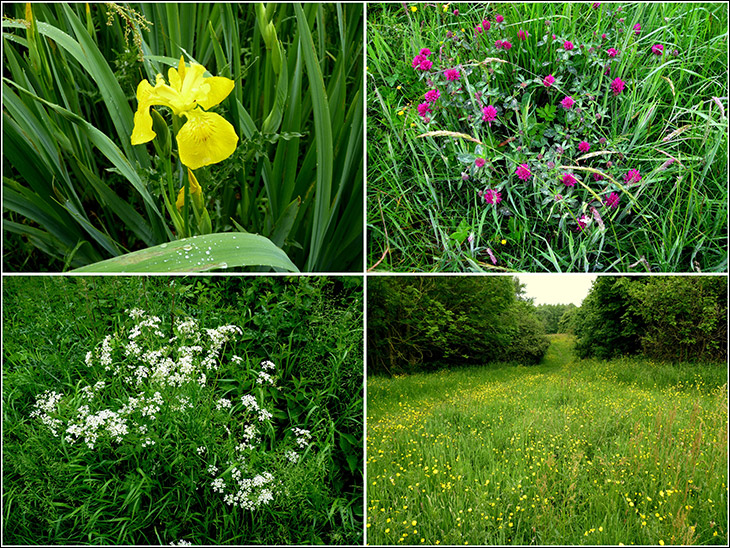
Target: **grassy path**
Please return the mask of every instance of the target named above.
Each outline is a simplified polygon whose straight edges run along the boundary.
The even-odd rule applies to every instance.
[[[663,366],[640,360],[578,361],[573,356],[571,338],[562,334],[554,337],[543,364],[535,367],[501,366],[463,369],[391,379],[368,379],[367,531],[369,544],[675,544],[684,543],[721,544],[727,540],[727,391],[724,368]]]

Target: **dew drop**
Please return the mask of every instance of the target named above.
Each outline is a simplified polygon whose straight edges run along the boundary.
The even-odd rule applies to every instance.
[[[165,248],[168,246],[168,243],[164,243],[159,246],[164,249]]]

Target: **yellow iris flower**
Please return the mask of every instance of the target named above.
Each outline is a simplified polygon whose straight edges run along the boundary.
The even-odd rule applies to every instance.
[[[202,189],[192,171],[188,168],[189,182],[190,194],[196,206],[201,209],[203,205],[202,200]],[[176,202],[176,206],[179,211],[184,207],[185,191],[184,185],[180,190]]]
[[[185,117],[186,121],[177,134],[178,151],[181,162],[191,169],[197,169],[204,166],[217,163],[229,157],[236,149],[238,138],[232,125],[220,115],[207,111],[225,99],[233,89],[234,81],[224,77],[203,77],[206,68],[198,64],[186,65],[182,56],[178,68],[171,67],[168,72],[169,85],[165,83],[162,75],[158,74],[154,88],[146,79],[140,82],[137,89],[138,108],[134,116],[134,126],[131,138],[132,145],[142,144],[151,141],[156,135],[152,128],[153,121],[149,109],[156,105],[169,107],[175,115]]]

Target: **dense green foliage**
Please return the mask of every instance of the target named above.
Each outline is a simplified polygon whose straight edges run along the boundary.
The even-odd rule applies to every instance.
[[[727,113],[728,109],[727,10],[722,3],[594,3],[587,2],[465,3],[373,4],[368,9],[367,85],[368,103],[368,265],[377,270],[404,272],[556,271],[627,272],[723,272],[727,270]],[[429,50],[427,62],[417,63],[421,50]],[[519,178],[518,166],[527,166],[530,174]]]
[[[727,355],[727,278],[720,276],[662,276],[658,277],[599,277],[573,319],[577,337],[576,352],[581,357],[608,357],[643,352],[647,357],[666,360],[725,360]]]
[[[163,244],[189,234],[244,232],[260,234],[286,253],[301,271],[360,271],[362,263],[363,101],[363,4],[140,3],[3,3],[3,167],[5,271],[62,271]],[[189,178],[180,160],[176,137],[182,121],[165,106],[154,109],[158,137],[148,144],[131,145],[138,86],[145,78],[154,85],[157,76],[178,65],[180,58],[204,66],[210,75],[232,79],[235,87],[214,110],[234,127],[238,140],[236,151],[224,161],[196,169],[209,219],[188,204],[182,213],[185,222],[176,222],[175,196]],[[233,260],[220,258],[211,268],[234,267]]]
[[[576,308],[574,304],[541,304],[536,306],[535,311],[538,317],[544,324],[546,333],[550,334],[563,333],[568,332],[563,330],[566,324],[561,321],[566,313]]]
[[[499,276],[494,277],[371,277],[368,281],[368,372],[394,374],[436,369],[440,367],[506,361],[535,364],[540,361],[548,346],[543,327],[535,316],[533,305],[517,299],[519,284],[511,277]]]
[[[367,542],[372,545],[627,545],[728,545],[727,369],[711,364],[667,364],[640,358],[577,361],[572,354],[572,337],[552,334],[550,348],[540,366],[471,367],[390,378],[368,377],[367,404]]]
[[[363,403],[362,281],[358,278],[282,277],[147,278],[143,277],[11,278],[4,279],[3,393],[4,542],[14,544],[164,544],[184,540],[197,544],[286,544],[293,543],[358,544],[362,541]],[[234,323],[243,331],[226,343],[223,356],[204,386],[196,382],[174,386],[144,380],[137,388],[129,387],[85,353],[103,349],[102,339],[123,334],[131,322],[124,310],[138,308],[159,317],[162,334],[180,333],[179,321],[192,317],[203,329]],[[94,448],[54,435],[40,420],[31,416],[37,396],[49,389],[64,394],[63,402],[51,417],[72,422],[85,387],[99,382],[107,384],[88,405],[116,410],[131,396],[159,391],[164,401],[156,421],[144,416],[134,419],[149,426],[148,436],[156,443],[145,447],[130,418],[128,433],[120,443],[100,436]],[[228,484],[232,484],[230,459],[236,460],[245,411],[240,395],[252,394],[272,416],[260,430],[261,442],[246,450],[239,466],[249,477],[270,469],[277,481],[273,500],[252,511],[230,506],[211,487],[212,477],[205,467],[216,464]],[[294,427],[310,430],[312,437],[306,451],[296,446],[291,432]],[[277,367],[268,371],[275,378],[273,386],[259,371],[262,360],[271,360]],[[193,411],[173,409],[178,396],[189,399]],[[131,364],[119,350],[111,366]],[[219,409],[215,402],[223,397],[233,402],[233,407]],[[289,462],[287,453],[291,448],[300,452],[300,460]],[[152,336],[145,330],[139,338],[140,346]]]

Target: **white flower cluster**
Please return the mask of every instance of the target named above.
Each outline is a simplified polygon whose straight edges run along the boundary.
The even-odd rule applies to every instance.
[[[183,539],[180,539],[176,544],[172,542],[170,542],[170,545],[173,546],[192,546],[191,542],[187,541]]]
[[[210,349],[208,354],[202,362],[202,366],[208,369],[216,369],[218,357],[223,345],[235,335],[242,335],[242,331],[238,326],[232,325],[228,325],[224,326],[221,326],[216,329],[205,329],[210,339]]]
[[[216,403],[216,409],[219,410],[226,408],[228,408],[228,409],[232,407],[232,402],[228,399],[224,398],[220,398]]]
[[[49,416],[56,412],[58,404],[63,397],[63,393],[58,393],[54,391],[46,391],[41,395],[37,396],[34,406],[36,409],[30,413],[30,417],[38,417],[51,431],[56,438],[58,435],[58,430],[62,425],[62,420]]]
[[[117,411],[113,411],[109,409],[104,409],[92,414],[88,405],[83,405],[78,408],[75,421],[69,421],[64,439],[68,444],[73,444],[82,438],[89,449],[93,449],[100,436],[108,435],[115,443],[122,443],[123,437],[129,433],[130,429],[128,422],[130,416],[139,409],[142,416],[154,420],[164,402],[160,393],[156,391],[152,398],[147,399],[143,392],[137,398],[129,397],[128,402]],[[146,434],[148,426],[135,424],[141,434]],[[153,445],[154,441],[148,438],[141,446]],[[54,436],[58,434],[54,431]]]
[[[229,505],[237,506],[243,509],[250,510],[254,510],[263,504],[267,504],[273,500],[274,493],[271,488],[275,477],[269,472],[264,472],[251,478],[244,478],[242,472],[235,466],[231,472],[234,485],[232,491],[224,495],[224,502]],[[211,483],[214,491],[224,493],[226,485],[222,478],[217,478]]]
[[[243,404],[248,410],[253,411],[258,413],[258,420],[263,422],[264,420],[268,420],[272,418],[272,414],[266,410],[262,408],[260,408],[254,396],[249,394],[248,394],[241,397],[241,399]]]
[[[294,427],[292,430],[296,438],[296,442],[300,448],[304,449],[310,444],[311,436],[312,438],[310,431]]]
[[[294,451],[292,450],[288,450],[285,454],[285,456],[289,461],[293,463],[297,463],[300,459],[300,455]]]

